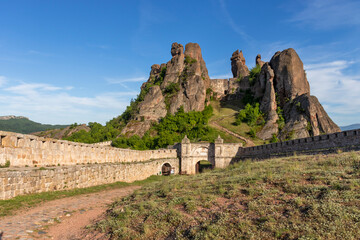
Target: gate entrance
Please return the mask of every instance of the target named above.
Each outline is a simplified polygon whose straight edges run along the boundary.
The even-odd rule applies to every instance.
[[[202,161],[198,161],[195,165],[195,171],[196,175],[198,173],[202,173],[204,170],[209,169],[213,169],[213,166],[209,161],[205,160],[200,160]]]
[[[162,175],[167,176],[171,175],[172,171],[171,173],[172,168],[170,164],[168,163],[166,163],[162,165]]]

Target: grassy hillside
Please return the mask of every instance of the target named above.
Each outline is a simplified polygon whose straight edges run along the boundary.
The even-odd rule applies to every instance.
[[[227,129],[246,138],[250,139],[257,145],[265,144],[266,142],[256,137],[251,137],[249,133],[251,129],[246,123],[241,123],[239,126],[235,125],[236,117],[239,111],[243,108],[243,104],[239,101],[238,102],[234,101],[233,102],[229,101],[225,105],[221,105],[220,101],[211,101],[211,105],[213,108],[213,115],[209,121],[210,127],[214,122]]]
[[[58,129],[67,127],[67,125],[55,125],[43,124],[32,121],[26,118],[20,118],[18,119],[0,120],[0,130],[27,134],[35,132],[43,131],[51,129]]]
[[[258,162],[244,161],[231,166],[226,169],[219,169],[192,176],[171,176],[160,182],[149,184],[128,197],[114,202],[109,208],[105,219],[97,223],[93,228],[108,233],[111,239],[357,239],[360,235],[360,159],[359,152],[353,152],[322,156],[297,156],[286,158],[281,158]]]

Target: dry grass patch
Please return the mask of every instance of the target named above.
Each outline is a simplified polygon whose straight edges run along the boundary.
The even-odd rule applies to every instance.
[[[106,219],[99,222],[93,227],[107,233],[111,239],[357,239],[360,234],[360,189],[359,152],[319,156],[299,156],[274,159],[258,162],[245,161],[234,164],[225,169],[218,169],[193,176],[175,176],[167,178],[160,182],[148,184],[130,196],[112,204],[108,211]]]

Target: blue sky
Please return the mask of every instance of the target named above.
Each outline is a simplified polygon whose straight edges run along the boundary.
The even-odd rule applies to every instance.
[[[237,49],[242,49],[249,67],[253,67],[256,54],[261,53],[263,60],[268,61],[275,52],[291,47],[296,50],[304,63],[311,88],[311,94],[317,96],[332,119],[339,125],[346,125],[360,122],[360,2],[353,0],[250,1],[220,0],[198,1],[128,1],[52,0],[0,0],[0,115],[24,115],[37,122],[59,124],[98,122],[103,123],[122,113],[131,99],[136,97],[142,84],[147,78],[152,64],[168,62],[171,58],[170,50],[172,41],[184,44],[197,41],[200,45],[211,78],[231,77],[230,56]]]

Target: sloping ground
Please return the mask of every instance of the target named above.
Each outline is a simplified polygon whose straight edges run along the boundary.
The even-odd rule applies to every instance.
[[[72,134],[80,131],[83,130],[87,132],[90,131],[90,128],[84,124],[81,125],[73,126],[68,126],[64,128],[59,129],[55,129],[39,132],[31,133],[34,135],[41,137],[59,139],[63,139],[71,136]]]
[[[360,159],[359,152],[352,152],[331,155],[301,156],[274,159],[258,162],[247,161],[238,163],[227,168],[215,170],[192,176],[179,176],[171,177],[161,182],[145,186],[130,196],[118,201],[114,202],[108,210],[106,218],[95,225],[93,229],[106,233],[110,239],[357,239],[360,235]]]
[[[211,101],[211,105],[213,108],[213,115],[209,121],[209,125],[221,131],[234,136],[242,140],[246,143],[245,146],[249,147],[251,146],[264,144],[264,141],[258,138],[254,138],[252,139],[248,133],[251,128],[245,123],[241,123],[241,125],[237,126],[234,124],[236,120],[236,115],[240,109],[240,104],[230,104],[230,101],[227,105],[221,106],[220,102],[216,101]]]

